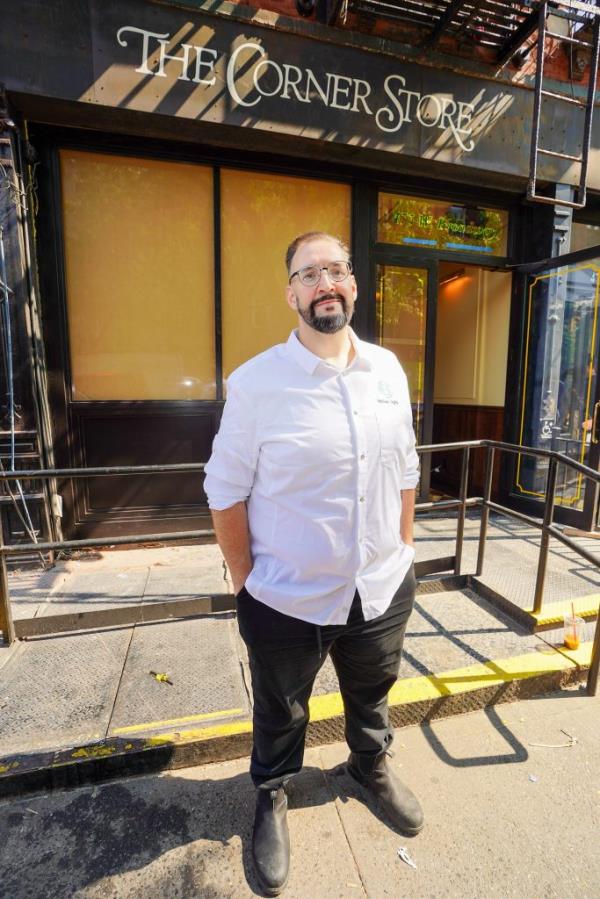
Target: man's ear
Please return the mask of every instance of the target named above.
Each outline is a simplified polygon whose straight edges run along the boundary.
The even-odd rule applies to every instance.
[[[286,300],[289,306],[292,310],[297,311],[297,301],[296,297],[292,288],[288,285],[286,289]]]

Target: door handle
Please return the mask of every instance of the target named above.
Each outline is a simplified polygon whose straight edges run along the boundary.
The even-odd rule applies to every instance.
[[[598,426],[598,422],[600,407],[600,402],[597,402],[594,407],[594,411],[592,423],[591,436],[591,443],[596,444],[600,442],[600,437],[597,430]]]

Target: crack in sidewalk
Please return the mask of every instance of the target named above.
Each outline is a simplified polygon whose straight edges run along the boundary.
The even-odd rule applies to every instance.
[[[320,770],[327,790],[333,801],[334,807],[352,859],[354,864],[357,876],[359,880],[363,895],[366,899],[370,899],[365,883],[358,861],[353,849],[342,817],[339,808],[339,798],[331,786],[323,765],[323,760],[320,750],[318,755],[320,766]]]
[[[125,653],[121,670],[117,686],[114,695],[110,713],[106,727],[105,738],[108,738],[110,731],[117,701],[124,675],[125,670],[137,624],[132,624],[130,636]],[[143,607],[145,594],[152,570],[151,564],[147,570],[146,578],[141,593],[139,603]],[[142,613],[142,620],[138,623],[144,623]]]

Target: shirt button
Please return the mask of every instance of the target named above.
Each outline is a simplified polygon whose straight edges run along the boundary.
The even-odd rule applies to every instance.
[[[363,496],[362,495],[359,499],[359,500],[362,504],[365,500],[365,497]]]
[[[358,415],[358,411],[357,410],[353,410],[353,414],[356,415]]]
[[[364,453],[360,455],[360,458],[363,462],[366,458],[366,455]]]

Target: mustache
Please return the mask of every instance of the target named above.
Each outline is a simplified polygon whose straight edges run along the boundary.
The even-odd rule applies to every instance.
[[[346,302],[344,297],[338,293],[334,292],[330,293],[322,296],[313,301],[310,306],[310,311],[313,315],[318,305],[324,302],[335,300],[340,302],[344,311],[346,311]]]

